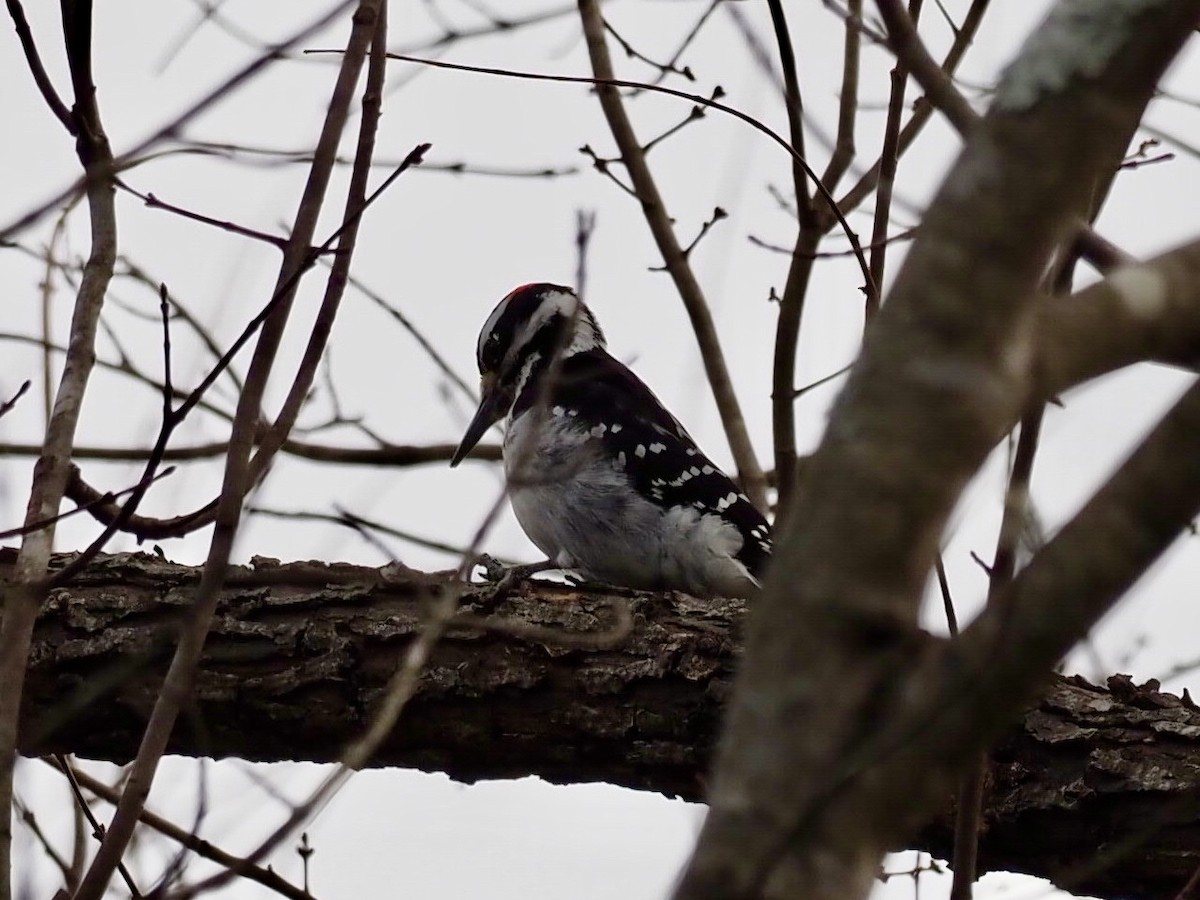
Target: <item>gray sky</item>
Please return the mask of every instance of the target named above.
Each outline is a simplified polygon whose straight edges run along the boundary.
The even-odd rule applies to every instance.
[[[594,100],[584,87],[508,80],[393,63],[379,144],[381,158],[398,159],[419,142],[433,142],[428,161],[520,170],[575,167],[576,174],[550,179],[459,176],[430,171],[405,174],[366,217],[353,273],[405,312],[472,385],[476,331],[495,302],[514,285],[535,280],[573,281],[575,211],[595,210],[598,222],[588,262],[587,296],[617,357],[629,363],[719,462],[730,460],[683,311],[659,262],[636,204],[578,154],[585,143],[610,156],[612,143]],[[701,813],[698,807],[602,786],[555,788],[533,781],[462,787],[437,774],[362,772],[313,824],[313,889],[321,899],[419,892],[423,898],[494,897],[659,898],[684,858]],[[650,159],[685,242],[719,205],[729,212],[693,256],[714,312],[752,436],[764,461],[770,451],[770,348],[776,315],[767,293],[782,286],[786,258],[752,246],[747,236],[788,244],[792,225],[765,189],[789,184],[788,158],[765,138],[729,117],[712,114],[654,150]],[[198,7],[179,1],[98,6],[95,65],[101,110],[116,151],[131,146],[255,54],[216,25],[203,26],[174,54]],[[470,411],[412,341],[362,295],[348,294],[333,342],[331,369],[342,410],[397,443],[456,441]],[[498,471],[476,464],[395,471],[322,467],[287,458],[278,464],[254,502],[279,509],[330,511],[335,505],[455,544],[466,544],[500,487]],[[122,248],[227,343],[267,299],[278,261],[277,252],[118,196]],[[1076,392],[1049,413],[1034,480],[1035,500],[1050,531],[1066,520],[1188,381],[1177,373],[1143,366]],[[1199,654],[1193,596],[1200,564],[1196,541],[1184,541],[1071,659],[1071,667],[1095,677],[1122,670],[1146,679]],[[237,167],[213,158],[176,154],[127,172],[128,183],[170,202],[277,234],[294,212],[304,172],[301,166]],[[0,146],[0,222],[6,223],[77,176],[70,142],[40,102],[10,28],[0,36],[0,102],[13,129]],[[322,58],[280,64],[189,126],[189,138],[296,149],[312,146],[335,70]],[[1180,158],[1122,174],[1100,224],[1101,233],[1136,255],[1160,251],[1196,233],[1196,159]],[[797,377],[800,384],[825,376],[853,359],[862,325],[860,278],[852,261],[832,260],[818,265],[806,310]],[[728,103],[786,131],[780,105],[726,12],[719,12],[686,57],[702,94],[722,84]],[[969,552],[991,557],[1000,510],[1005,457],[1001,450],[981,476],[956,516],[945,554],[961,617],[977,607],[987,585]],[[585,75],[588,64],[573,15],[512,35],[462,42],[443,54],[451,61]],[[157,428],[158,395],[119,376],[97,373],[79,434],[80,444],[147,445]],[[819,3],[790,5],[807,110],[829,131],[836,115],[841,27]],[[237,762],[213,766],[207,831],[230,849],[249,848],[281,812]],[[256,519],[240,535],[239,559],[259,555],[382,563],[381,554],[331,526]],[[605,6],[613,26],[651,58],[667,58],[706,4],[626,0]],[[1047,3],[995,4],[961,74],[968,90],[989,85]],[[951,131],[936,121],[901,164],[897,228],[913,223],[957,149]],[[126,280],[111,297],[152,320],[113,307],[109,321],[133,360],[153,374],[160,370],[156,296]],[[36,387],[0,425],[0,441],[36,441],[42,422],[38,356],[6,343],[0,395],[32,376]],[[16,252],[0,252],[0,279],[8,291],[5,333],[38,334],[40,267]],[[260,3],[224,3],[221,13],[247,33],[278,40],[324,8],[324,2]],[[208,499],[219,486],[219,466],[189,466],[152,491],[142,512],[173,515]],[[878,48],[865,47],[859,166],[872,160],[883,123],[888,59]],[[51,826],[67,828],[69,808],[61,788],[33,762],[20,771],[21,794]],[[197,764],[170,759],[152,806],[186,820]],[[391,3],[391,46],[418,46],[439,33],[424,4]],[[681,100],[645,95],[630,107],[640,134],[652,137],[688,113]],[[26,4],[52,78],[65,87],[54,4]],[[1150,123],[1198,144],[1200,108],[1164,98],[1151,107]],[[0,509],[19,522],[32,460],[10,457],[0,469]],[[798,403],[801,449],[814,447],[840,380]],[[209,362],[196,340],[176,330],[175,381],[194,385]],[[285,765],[253,770],[295,799],[319,777],[315,766]],[[533,549],[507,514],[485,545],[496,554],[533,559]],[[1034,897],[1046,890],[1028,879],[988,878],[979,896]],[[86,463],[85,475],[105,489],[136,481],[135,467]],[[222,439],[223,422],[197,414],[176,437],[183,444]],[[198,563],[207,551],[208,532],[163,545],[171,559]],[[59,529],[59,549],[80,548],[97,530],[81,517]],[[300,327],[285,348],[272,398],[285,391],[304,335]],[[449,556],[397,543],[397,553],[411,566],[446,568]],[[1167,82],[1183,93],[1200,81],[1197,54],[1189,54]],[[53,335],[64,338],[72,294],[59,282],[53,298]],[[753,0],[735,6],[769,44],[765,5]],[[481,22],[468,3],[446,0],[435,7],[464,26]],[[551,7],[552,0],[496,0],[494,10],[510,15]],[[71,218],[65,246],[72,255],[86,251],[86,219]],[[912,880],[897,877],[878,890],[879,897],[911,896]],[[332,408],[323,389],[303,424],[319,424]],[[345,426],[312,438],[331,443],[364,442]],[[338,47],[347,33],[344,21],[308,47]],[[32,248],[49,240],[53,216],[24,236]],[[613,48],[620,75],[648,76]],[[320,294],[311,278],[299,306],[311,313]],[[922,897],[945,896],[945,880],[928,879]],[[932,28],[930,43],[944,50],[949,30]],[[930,605],[928,627],[943,629],[940,606]],[[259,896],[256,888],[236,884],[227,897]],[[278,864],[282,872],[298,872],[289,850]],[[860,212],[850,221],[868,235],[871,220]],[[891,861],[893,870],[913,865],[907,853]],[[104,339],[101,356],[116,359],[116,347]],[[827,152],[815,143],[809,153],[823,165]],[[893,274],[905,245],[889,256]],[[231,409],[227,384],[216,396]],[[956,18],[967,4],[945,4]]]

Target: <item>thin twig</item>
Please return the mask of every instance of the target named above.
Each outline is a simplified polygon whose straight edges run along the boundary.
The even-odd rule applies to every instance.
[[[307,460],[343,466],[348,465],[399,467],[444,463],[450,461],[457,444],[447,444],[414,445],[385,443],[377,447],[339,447],[288,439],[281,447],[282,452]],[[153,447],[103,447],[82,445],[73,448],[73,460],[92,459],[113,462],[144,462],[155,452]],[[224,456],[228,451],[228,441],[216,441],[197,445],[168,447],[162,453],[162,460],[168,462],[196,461]],[[0,456],[35,456],[40,452],[39,445],[24,443],[0,443]],[[502,458],[501,447],[495,444],[480,444],[467,458],[476,461],[496,462]]]
[[[947,79],[951,78],[977,33],[990,0],[974,0],[956,34],[953,42],[942,62],[941,68]],[[912,115],[898,135],[897,152],[900,157],[909,149],[931,117],[935,107],[927,98],[917,101]],[[845,214],[859,206],[875,190],[880,172],[880,164],[878,160],[838,201],[838,208]]]
[[[20,399],[31,388],[31,381],[26,379],[11,398],[0,404],[0,417],[2,417],[12,410]]]
[[[7,6],[30,71],[38,88],[50,110],[69,133],[74,136],[77,132],[76,125],[69,110],[56,91],[43,65],[30,29],[20,0],[7,0]]]
[[[821,179],[826,190],[832,193],[854,159],[855,153],[855,124],[858,108],[858,94],[861,42],[859,24],[862,18],[862,0],[848,0],[848,17],[846,21],[843,54],[843,69],[839,101],[839,110],[837,130],[833,151]]]
[[[455,385],[472,404],[478,402],[475,392],[457,372],[453,369],[445,358],[402,311],[354,275],[349,274],[347,283],[373,302],[398,323],[417,343],[435,365],[451,383]]]
[[[586,291],[588,253],[591,239],[595,231],[597,218],[595,211],[586,211],[581,209],[576,211],[576,231],[574,240],[576,259],[576,266],[575,285],[577,296],[586,301]]]
[[[790,134],[794,150],[792,176],[798,231],[779,306],[773,349],[772,382],[772,424],[777,493],[777,521],[786,521],[798,476],[798,456],[795,431],[794,389],[801,322],[816,251],[823,233],[805,178],[809,170],[797,162],[802,154],[804,132],[803,107],[789,29],[781,0],[768,0],[779,55]],[[817,188],[824,192],[824,185],[818,181]],[[870,283],[870,274],[867,270],[864,277]],[[859,247],[855,236],[851,246]]]
[[[642,89],[680,98],[724,113],[738,119],[766,136],[792,156],[796,155],[789,142],[762,122],[736,108],[700,95],[644,82],[612,78],[557,75],[501,68],[460,64],[433,59],[390,53],[389,58],[445,69],[521,79],[576,84],[586,84],[603,87]],[[824,200],[828,215],[836,221],[854,247],[858,249],[856,256],[865,280],[870,281],[869,267],[857,237],[835,199],[824,190],[819,178],[803,158],[798,160]],[[305,52],[318,53],[340,53],[341,51],[319,49]]]
[[[615,85],[600,12],[596,0],[579,0],[580,12],[601,106],[639,199],[648,225],[687,311],[744,490],[753,503],[761,510],[767,509],[765,479],[748,433],[708,303],[676,237],[664,203]]]
[[[291,900],[312,900],[311,895],[289,883],[271,869],[251,865],[244,860],[217,847],[199,836],[144,808],[139,819],[142,823],[178,843],[183,847],[223,868],[236,872],[239,876],[260,884]],[[53,768],[65,773],[71,780],[73,790],[78,791],[80,786],[96,796],[112,804],[116,803],[120,796],[120,791],[82,771],[74,768],[62,756],[43,760]],[[79,795],[79,807],[90,814],[90,807]]]
[[[71,450],[95,356],[95,343],[103,301],[112,276],[116,256],[117,234],[113,189],[110,180],[112,153],[100,119],[91,72],[92,4],[63,5],[64,42],[74,96],[75,151],[83,170],[91,228],[91,247],[77,294],[66,355],[53,408],[46,428],[42,451],[36,464],[25,515],[26,525],[52,518],[59,508],[68,476]],[[55,528],[51,525],[24,535],[6,594],[4,613],[0,621],[0,710],[0,898],[11,897],[12,850],[10,822],[13,798],[13,775],[21,700],[33,627],[45,594],[44,578],[52,551]]]
[[[150,149],[171,136],[180,133],[184,125],[233,92],[295,46],[309,39],[339,17],[353,4],[354,0],[339,0],[335,5],[287,39],[266,49],[255,59],[238,70],[121,156],[110,160],[103,166],[29,210],[0,231],[0,241],[6,240],[33,224],[45,215],[82,191],[87,191],[91,181],[105,181]]]
[[[102,840],[105,832],[104,826],[99,822],[83,795],[75,772],[63,755],[57,753],[53,758],[53,766],[59,770],[66,778],[77,807],[91,827],[93,836],[98,842]],[[142,896],[126,866],[121,862],[117,870],[133,897],[138,899]]]
[[[898,148],[900,125],[904,110],[904,98],[910,66],[908,56],[917,57],[917,65],[927,61],[929,67],[941,77],[946,77],[925,51],[924,46],[916,32],[916,24],[922,5],[922,0],[910,0],[907,14],[897,0],[880,0],[878,5],[887,21],[889,9],[893,19],[903,23],[907,31],[899,32],[909,39],[904,43],[896,36],[900,25],[889,23],[889,32],[896,54],[896,62],[891,71],[890,78],[891,82],[887,116],[879,159],[880,174],[877,188],[872,231],[871,272],[876,284],[883,284],[887,247],[886,239],[891,217],[891,205],[899,156]],[[864,325],[880,310],[880,296],[868,295],[866,299]]]
[[[920,4],[911,2],[907,13],[899,0],[877,0],[877,6],[888,30],[888,41],[899,62],[910,73],[925,92],[928,99],[936,109],[943,113],[961,135],[967,135],[980,118],[953,84],[944,65],[939,65],[928,52],[916,29],[916,23]],[[897,124],[897,147],[899,132]]]
[[[181,707],[189,695],[205,639],[228,567],[244,498],[249,486],[250,453],[257,428],[261,400],[291,308],[299,273],[303,271],[332,169],[332,163],[368,47],[376,33],[381,3],[377,0],[362,0],[353,18],[351,31],[318,144],[318,152],[300,203],[290,241],[279,272],[276,289],[279,300],[263,323],[234,421],[222,489],[209,551],[186,626],[182,631],[163,686],[155,702],[126,785],[105,838],[76,895],[76,900],[101,900],[112,873],[129,842]]]
[[[72,464],[70,468],[71,472],[64,494],[65,498],[71,499],[79,505],[74,509],[57,513],[45,520],[39,520],[8,530],[0,531],[0,541],[47,528],[63,520],[85,512],[98,516],[98,508],[111,504],[118,498],[140,489],[145,485],[143,481],[117,492],[99,492],[94,490],[88,498],[78,498],[76,487],[80,479],[78,467]],[[150,484],[171,475],[176,470],[172,465],[150,475]]]
[[[171,212],[183,218],[211,226],[227,232],[269,244],[281,250],[287,245],[288,238],[272,235],[225,220],[218,219],[186,209],[177,205],[161,200],[152,193],[142,193],[118,178],[113,181],[121,189],[142,200],[147,207]]]

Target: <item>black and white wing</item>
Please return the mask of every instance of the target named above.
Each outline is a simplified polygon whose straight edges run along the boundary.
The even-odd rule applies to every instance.
[[[743,538],[741,548],[734,555],[755,577],[760,579],[772,552],[770,525],[734,482],[701,451],[693,439],[636,375],[601,348],[565,357],[547,403],[575,419],[599,441],[617,468],[624,470],[637,493],[666,510],[691,506],[703,514],[715,514],[736,528]]]

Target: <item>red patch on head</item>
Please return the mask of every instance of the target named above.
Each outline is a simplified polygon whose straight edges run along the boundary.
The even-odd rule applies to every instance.
[[[541,287],[544,283],[537,282],[523,284],[511,290],[508,295],[505,296],[504,300],[510,300],[519,294],[530,289]]]

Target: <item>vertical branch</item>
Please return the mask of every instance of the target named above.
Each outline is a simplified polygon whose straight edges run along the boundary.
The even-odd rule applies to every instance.
[[[663,201],[616,87],[610,84],[597,84],[596,89],[600,104],[642,207],[647,223],[687,311],[698,343],[705,369],[740,478],[742,486],[750,500],[761,510],[766,510],[766,481],[749,437],[706,298],[675,235]],[[594,76],[603,81],[612,81],[614,75],[597,0],[577,0]]]
[[[44,422],[48,423],[52,414],[54,394],[52,345],[52,315],[55,277],[57,266],[55,251],[64,234],[68,217],[75,205],[75,201],[71,201],[63,209],[56,222],[46,249],[45,258],[44,278],[41,288],[41,336],[43,341],[42,356],[42,377]]]
[[[334,259],[326,284],[326,290],[295,378],[275,422],[259,442],[259,447],[251,463],[250,484],[254,484],[266,471],[275,455],[289,436],[314,380],[346,288],[362,215],[366,207],[367,183],[371,172],[377,129],[380,118],[386,63],[384,43],[386,39],[386,16],[381,5],[378,12],[377,33],[371,44],[371,61],[361,103],[362,109],[358,141]],[[423,145],[411,153],[393,175],[393,179],[413,161],[419,162],[427,145]]]
[[[799,230],[781,299],[775,339],[772,384],[772,412],[775,461],[778,496],[777,521],[785,520],[789,510],[796,480],[797,456],[795,433],[795,366],[804,304],[819,242],[823,233],[808,188],[806,174],[798,159],[803,155],[803,108],[790,34],[780,0],[768,0],[782,69],[791,145],[794,152],[792,167],[794,192],[796,197]]]
[[[897,55],[894,66],[890,72],[891,84],[887,118],[879,163],[879,181],[877,191],[871,243],[871,273],[876,285],[882,285],[883,281],[887,246],[887,235],[894,184],[898,165],[900,122],[903,115],[905,90],[909,72],[907,64],[901,55]],[[914,29],[919,18],[923,0],[909,0],[908,15]],[[879,310],[879,296],[867,295],[866,316],[868,321]]]
[[[784,86],[784,99],[788,117],[790,144],[795,153],[792,159],[793,190],[796,200],[798,217],[803,227],[810,224],[813,216],[812,195],[808,185],[806,173],[800,161],[805,156],[805,148],[802,93],[800,89],[796,61],[785,14],[780,0],[768,0],[780,61]]]
[[[0,768],[0,900],[11,900],[11,825],[13,774],[19,709],[33,625],[44,595],[43,581],[53,544],[54,524],[67,480],[74,437],[95,356],[95,340],[101,308],[116,261],[117,231],[111,173],[112,152],[102,127],[91,77],[91,3],[64,0],[62,10],[64,40],[76,101],[70,116],[76,130],[76,152],[85,172],[86,195],[91,225],[90,250],[76,297],[66,356],[39,457],[35,465],[24,523],[50,523],[25,535],[19,550],[12,584],[6,595],[0,627]]]
[[[132,834],[179,711],[190,694],[204,642],[229,561],[245,494],[250,484],[250,454],[256,435],[261,401],[291,309],[298,282],[297,274],[310,266],[309,251],[351,101],[375,27],[381,0],[361,0],[353,16],[353,25],[292,232],[277,280],[275,293],[280,298],[263,324],[240,398],[231,434],[222,488],[210,549],[191,609],[162,688],[155,703],[124,790],[104,840],[77,893],[76,900],[100,900]]]
[[[1031,514],[1031,480],[1045,409],[1044,402],[1036,401],[1024,411],[1008,486],[995,555],[989,573],[988,606],[995,604],[1014,579],[1020,543]],[[949,900],[970,900],[976,878],[979,831],[981,827],[987,754],[982,752],[964,774],[959,783],[954,842],[953,878]],[[1051,296],[1060,297],[1070,293],[1076,266],[1082,251],[1082,244],[1073,238],[1060,248],[1060,257],[1047,279],[1046,287]],[[1088,221],[1094,224],[1119,170],[1119,158],[1114,155],[1109,171],[1098,178],[1091,200]]]
[[[834,150],[822,178],[826,190],[832,193],[847,170],[855,154],[855,138],[854,133],[858,102],[858,89],[860,61],[862,10],[862,0],[848,0],[843,55],[843,70],[839,100],[839,116]]]
[[[957,31],[954,42],[944,58],[941,67],[947,78],[951,78],[977,33],[990,0],[974,0]],[[922,98],[916,102],[912,116],[898,134],[897,153],[902,156],[915,140],[930,118],[936,107],[926,98]],[[880,176],[881,163],[877,160],[872,166],[843,197],[838,204],[844,215],[859,206],[874,190]],[[887,22],[887,13],[892,9],[900,9],[899,4],[891,1],[881,2],[877,2],[880,12]]]

